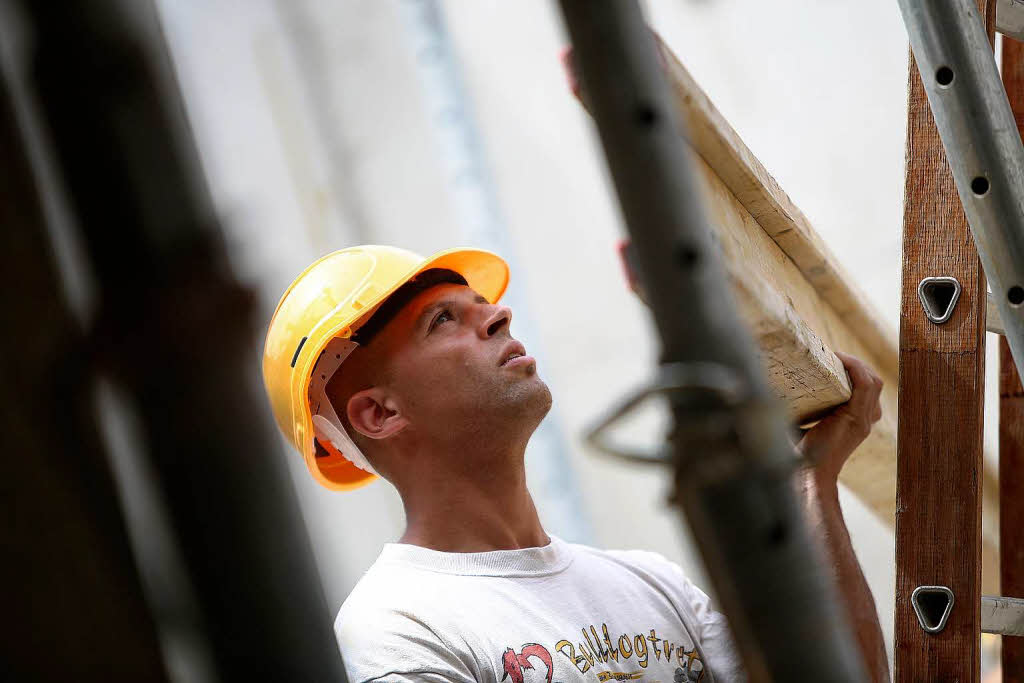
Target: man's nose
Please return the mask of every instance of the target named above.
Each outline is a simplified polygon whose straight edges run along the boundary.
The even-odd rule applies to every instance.
[[[485,317],[479,328],[480,336],[484,338],[492,337],[503,328],[508,328],[510,324],[512,314],[511,309],[506,306],[494,306],[490,314]]]

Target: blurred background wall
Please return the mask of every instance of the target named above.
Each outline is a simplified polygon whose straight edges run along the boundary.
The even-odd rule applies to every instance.
[[[363,242],[399,245],[424,253],[468,242],[466,205],[483,198],[488,228],[517,267],[512,275],[518,289],[512,331],[539,354],[539,369],[556,397],[544,448],[531,447],[527,463],[539,507],[551,533],[603,547],[653,549],[676,561],[704,586],[703,569],[674,510],[666,506],[665,474],[599,458],[581,443],[584,426],[652,371],[656,350],[646,312],[624,285],[614,248],[623,230],[591,124],[567,89],[558,54],[567,42],[555,6],[546,0],[450,0],[436,4],[440,25],[421,24],[425,3],[412,0],[160,0],[159,7],[210,185],[229,234],[242,278],[261,290],[266,322],[285,287],[304,266],[326,252]],[[898,323],[908,41],[895,3],[889,0],[754,3],[748,0],[648,0],[649,19],[756,155],[805,213],[894,330]],[[287,453],[330,606],[335,611],[386,542],[396,539],[404,528],[400,500],[385,481],[348,494],[331,493],[316,486],[295,454]],[[855,546],[876,599],[891,656],[894,561],[892,533],[845,491],[842,500]],[[429,30],[450,52],[458,87],[440,94],[455,97],[457,122],[439,104],[438,83],[424,79],[437,64]],[[995,377],[989,374],[986,442],[994,453]]]

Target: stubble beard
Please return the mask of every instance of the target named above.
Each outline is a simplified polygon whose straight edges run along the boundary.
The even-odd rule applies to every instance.
[[[472,411],[477,415],[477,424],[474,431],[488,435],[490,439],[497,438],[517,440],[529,438],[552,407],[552,396],[546,383],[534,372],[530,376],[518,378],[513,382],[506,381],[482,387],[479,395],[479,402],[472,407]]]

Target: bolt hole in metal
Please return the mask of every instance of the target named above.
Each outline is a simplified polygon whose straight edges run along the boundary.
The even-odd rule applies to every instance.
[[[971,189],[975,196],[982,197],[988,193],[990,186],[988,179],[983,176],[977,176],[971,182]]]
[[[919,284],[918,291],[919,297],[928,320],[935,324],[942,324],[949,320],[952,315],[961,292],[961,286],[955,278],[946,276],[924,278]]]
[[[788,535],[788,530],[785,524],[781,521],[778,521],[769,529],[768,538],[769,545],[775,547],[783,545],[787,539]]]
[[[1024,304],[1024,288],[1018,285],[1014,285],[1008,290],[1007,297],[1011,306],[1018,307]]]
[[[938,84],[943,87],[947,87],[954,81],[954,72],[949,66],[942,66],[937,69],[935,78]]]
[[[928,633],[939,633],[945,626],[950,615],[954,600],[953,592],[947,587],[943,586],[920,586],[913,591],[911,598],[912,605],[919,621],[920,626]]]
[[[640,104],[636,110],[635,115],[637,123],[643,127],[652,127],[658,122],[658,115],[656,111],[652,106],[645,104]]]
[[[695,267],[700,259],[700,255],[697,249],[689,245],[684,244],[676,246],[675,253],[677,262],[682,266],[686,268],[691,268]]]

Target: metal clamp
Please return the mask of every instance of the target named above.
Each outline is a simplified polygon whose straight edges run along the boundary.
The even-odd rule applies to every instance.
[[[954,593],[946,586],[923,585],[914,589],[911,598],[911,602],[921,628],[928,633],[935,634],[943,630],[947,622],[954,603]]]
[[[747,388],[737,373],[727,366],[710,362],[691,363],[670,363],[660,366],[657,376],[650,384],[634,392],[613,409],[585,434],[585,439],[589,446],[605,454],[636,462],[649,463],[664,463],[669,461],[665,450],[648,451],[624,448],[613,443],[607,439],[608,430],[632,412],[645,400],[653,395],[689,391],[713,394],[723,406],[737,406],[747,397]]]
[[[955,277],[946,276],[928,277],[921,280],[918,287],[918,296],[928,320],[935,324],[942,324],[950,319],[961,294],[962,286]]]

